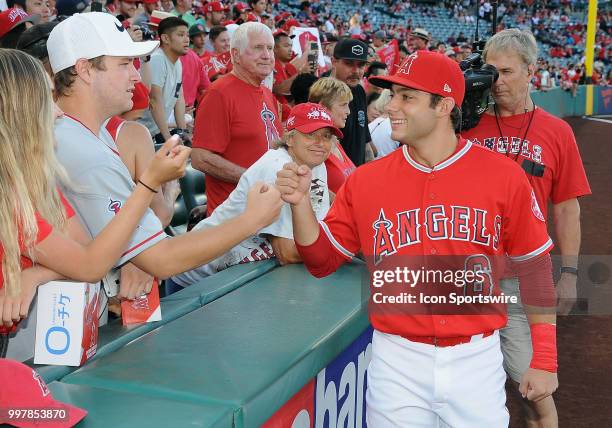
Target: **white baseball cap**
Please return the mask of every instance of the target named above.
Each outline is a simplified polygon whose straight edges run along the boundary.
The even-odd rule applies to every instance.
[[[91,13],[76,14],[59,23],[50,34],[47,44],[50,64],[54,74],[74,65],[80,59],[90,59],[105,55],[119,57],[140,57],[148,55],[159,46],[159,41],[152,41],[134,42],[124,27],[118,19],[110,14],[99,12],[89,12]]]

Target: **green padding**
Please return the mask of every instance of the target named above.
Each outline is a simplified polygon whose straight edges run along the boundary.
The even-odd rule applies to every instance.
[[[118,319],[100,328],[99,333],[98,350],[92,361],[117,350],[133,340],[159,327],[195,310],[243,285],[247,282],[264,274],[278,265],[275,259],[260,262],[243,264],[234,266],[169,296],[162,298],[160,303],[163,317],[162,321],[132,325],[125,328]],[[58,366],[46,366],[34,365],[30,360],[29,364],[37,370],[46,382],[60,379],[73,371],[74,367]]]
[[[277,259],[270,259],[264,261],[235,265],[214,275],[204,279],[164,298],[165,301],[182,300],[194,297],[198,297],[202,306],[232,291],[250,281],[263,275],[278,266]]]
[[[561,88],[555,88],[548,91],[534,91],[530,94],[535,104],[546,111],[558,117],[581,116],[585,114],[586,100],[586,86],[582,85],[577,88],[576,98],[572,96],[571,92],[562,90]],[[595,91],[594,96],[597,96]]]
[[[197,404],[182,402],[178,402],[124,392],[86,386],[65,384],[57,381],[48,384],[54,399],[82,408],[88,412],[87,416],[76,426],[80,428],[101,427],[128,428],[151,427],[212,427],[227,428],[232,426],[233,414],[231,407],[216,404]]]
[[[178,400],[225,403],[244,409],[242,413],[236,412],[236,426],[257,427],[362,333],[368,325],[366,310],[367,292],[362,293],[361,277],[366,271],[364,264],[345,265],[333,275],[323,280],[314,279],[301,265],[291,265],[276,269],[210,304],[156,330],[112,354],[99,359],[64,378],[63,382],[109,388]]]
[[[126,327],[122,325],[120,320],[116,320],[104,326],[99,329],[98,345],[98,349],[92,361],[115,351],[131,341],[151,331],[160,326],[201,307],[200,298],[191,296],[182,300],[164,301],[164,298],[160,303],[162,310],[163,318],[161,321],[134,325]],[[25,363],[36,369],[37,371],[46,382],[57,380],[62,378],[76,369],[75,367],[46,365],[35,365],[31,359]]]

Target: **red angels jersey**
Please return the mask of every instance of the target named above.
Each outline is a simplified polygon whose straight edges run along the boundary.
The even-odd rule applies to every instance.
[[[526,160],[542,166],[543,170],[526,166],[530,173],[526,172],[527,178],[534,189],[537,201],[543,212],[544,217],[547,218],[547,208],[549,200],[554,204],[592,193],[588,182],[577,145],[571,128],[566,122],[537,107],[532,112],[496,119],[494,115],[484,114],[476,127],[462,133],[463,137],[513,160],[521,166]],[[527,128],[530,121],[531,125]]]
[[[422,165],[411,157],[409,147],[405,146],[386,157],[362,166],[352,173],[338,193],[330,211],[320,225],[335,249],[347,260],[361,251],[367,260],[370,272],[383,266],[387,269],[402,263],[407,259],[428,259],[437,262],[447,256],[460,259],[468,269],[474,263],[491,272],[491,264],[503,261],[507,255],[516,261],[523,261],[547,253],[552,247],[552,242],[547,233],[545,222],[532,190],[523,172],[514,162],[461,138],[454,155],[432,168]],[[489,311],[485,314],[398,314],[375,307],[370,298],[370,319],[373,326],[380,331],[403,336],[426,336],[447,337],[468,336],[502,328],[506,324],[505,305],[500,305],[500,310]],[[500,294],[496,278],[488,278],[487,282],[470,291],[475,293]],[[377,291],[371,282],[371,294]]]

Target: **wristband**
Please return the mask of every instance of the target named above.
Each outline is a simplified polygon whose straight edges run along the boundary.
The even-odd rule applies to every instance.
[[[578,276],[578,269],[573,267],[570,267],[564,266],[560,268],[560,272],[561,274],[566,273],[568,273]]]
[[[556,324],[540,323],[530,325],[531,333],[531,337],[533,352],[530,368],[548,371],[549,372],[556,373],[558,368],[557,359],[556,332]]]
[[[158,193],[158,191],[156,190],[144,183],[139,179],[138,182],[139,183],[143,185],[143,186],[149,190],[154,193]]]

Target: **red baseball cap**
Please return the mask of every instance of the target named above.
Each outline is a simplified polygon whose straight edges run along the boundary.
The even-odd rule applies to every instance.
[[[87,415],[86,411],[77,407],[54,400],[45,382],[36,371],[22,363],[9,359],[2,358],[0,362],[0,379],[2,379],[2,388],[0,388],[0,409],[4,409],[0,414],[0,424],[6,423],[18,427],[44,426],[46,428],[62,428],[74,426]],[[32,420],[20,419],[7,420],[5,411],[10,408],[26,408],[65,411],[65,419],[52,421],[48,419],[40,423]],[[60,411],[57,416],[61,416]]]
[[[274,17],[275,22],[279,23],[278,22],[292,16],[293,15],[289,12],[282,12]]]
[[[390,76],[377,76],[369,78],[369,82],[379,87],[388,88],[393,84],[415,89],[442,96],[454,98],[456,107],[460,108],[464,97],[465,89],[464,77],[457,62],[442,54],[425,50],[419,50],[406,57],[395,73]]]
[[[208,3],[208,4],[204,6],[204,10],[206,13],[219,12],[224,12],[226,11],[226,7],[220,2],[219,1],[215,1],[215,2]]]
[[[252,10],[250,6],[246,3],[241,2],[237,3],[236,3],[234,7],[237,12],[239,13],[243,13],[243,12]]]
[[[3,37],[17,26],[21,24],[25,24],[27,22],[34,22],[38,20],[38,16],[31,16],[21,9],[17,8],[10,8],[0,13],[0,38]]]
[[[259,21],[258,17],[254,14],[250,12],[247,15],[247,22],[259,22]]]
[[[319,129],[327,127],[331,129],[334,134],[339,138],[343,138],[343,134],[332,122],[331,114],[326,108],[319,104],[313,103],[303,103],[295,106],[291,109],[286,125],[287,131],[296,130],[305,134],[309,134]]]
[[[273,36],[275,39],[280,36],[283,35],[288,37],[292,39],[296,36],[294,35],[289,35],[288,32],[285,31],[281,29],[278,29],[273,32]]]
[[[301,27],[301,26],[300,22],[296,19],[290,19],[286,21],[282,28],[284,31],[288,32],[290,31],[292,27],[296,26],[297,27]]]

